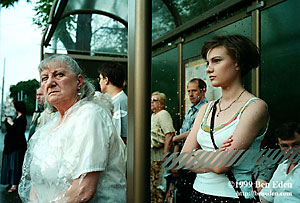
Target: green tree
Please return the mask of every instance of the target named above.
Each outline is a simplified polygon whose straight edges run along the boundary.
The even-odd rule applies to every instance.
[[[120,23],[114,20],[110,21],[103,20],[103,17],[99,22],[98,17],[100,15],[84,14],[79,14],[66,17],[60,21],[52,38],[54,40],[50,43],[54,45],[56,41],[60,41],[69,54],[78,52],[78,51],[90,53],[91,52],[100,52],[127,53],[127,28]],[[51,9],[54,0],[37,0],[34,4],[34,10],[36,14],[33,18],[33,23],[37,25],[42,31],[46,30]],[[20,0],[6,0],[0,4],[0,5],[5,7],[12,6]],[[87,0],[82,2],[82,4],[86,3],[89,7],[93,7],[92,3],[96,1],[91,2]],[[25,0],[29,2],[31,0]],[[83,7],[87,7],[84,4]]]
[[[0,3],[0,7],[2,7],[9,8],[7,7],[15,6],[13,5],[19,1],[20,0],[1,0]],[[25,1],[30,2],[30,0],[27,0]]]
[[[21,91],[23,96],[22,100],[25,102],[27,113],[27,114],[31,114],[33,113],[35,109],[36,99],[36,89],[38,89],[40,85],[39,86],[39,82],[35,79],[31,80],[18,82],[16,85],[12,85],[10,88],[10,97],[15,99],[14,100],[14,101],[18,101],[19,98],[21,101]],[[18,95],[19,93],[19,97]]]

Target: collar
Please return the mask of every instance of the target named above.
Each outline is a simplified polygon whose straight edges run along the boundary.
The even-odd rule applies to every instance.
[[[117,97],[121,94],[122,94],[123,90],[120,91],[120,92],[111,98],[111,99],[115,99]]]
[[[203,104],[208,102],[209,101],[205,98],[203,99],[199,102],[191,107],[192,108],[197,108],[199,111],[200,108]]]

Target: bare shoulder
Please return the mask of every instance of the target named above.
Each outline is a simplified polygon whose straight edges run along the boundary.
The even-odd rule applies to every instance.
[[[267,112],[268,111],[268,107],[265,101],[259,98],[255,98],[249,105],[248,108],[254,110],[252,109],[257,109],[263,111],[263,112]]]
[[[205,111],[210,103],[211,102],[209,102],[204,104],[200,107],[199,111],[205,112]]]
[[[202,119],[204,115],[206,110],[208,107],[210,103],[210,102],[203,104],[200,108],[198,112],[197,117],[200,117]]]
[[[253,117],[259,120],[268,120],[269,116],[268,110],[268,106],[267,106],[266,102],[259,98],[255,98],[252,102],[251,101],[245,109],[243,113],[243,116],[248,118]]]

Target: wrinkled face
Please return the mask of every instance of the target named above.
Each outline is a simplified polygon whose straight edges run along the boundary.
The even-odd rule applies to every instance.
[[[57,108],[60,112],[67,110],[71,106],[77,101],[77,92],[81,87],[83,83],[83,76],[81,75],[75,76],[71,70],[60,64],[56,62],[50,62],[45,69],[41,72],[41,86],[43,90],[45,98],[51,105]]]
[[[190,101],[193,105],[198,104],[204,96],[205,92],[206,91],[201,90],[199,87],[198,82],[190,82],[187,87],[187,89]]]
[[[152,95],[151,100],[151,108],[152,112],[155,112],[153,113],[160,111],[161,107],[162,106],[160,102],[160,98],[159,95]]]
[[[280,148],[282,149],[280,150],[286,150],[285,153],[286,153],[291,149],[293,149],[288,157],[289,158],[293,153],[294,155],[295,150],[300,148],[300,133],[299,135],[296,131],[294,134],[294,137],[295,135],[294,139],[288,140],[283,140],[279,138],[278,139]],[[294,158],[295,158],[300,155],[299,150],[297,154]]]
[[[36,93],[36,97],[37,99],[38,105],[42,105],[44,101],[44,97],[43,90],[42,88],[39,88]]]
[[[234,80],[239,79],[240,79],[240,68],[237,64],[228,54],[226,48],[222,46],[218,46],[208,51],[207,56],[207,68],[206,70],[209,75],[211,82],[214,87],[225,87],[231,84]]]
[[[99,83],[101,90],[102,93],[106,93],[107,91],[107,84],[108,80],[107,82],[108,78],[107,77],[103,77],[103,75],[101,74],[99,74]]]

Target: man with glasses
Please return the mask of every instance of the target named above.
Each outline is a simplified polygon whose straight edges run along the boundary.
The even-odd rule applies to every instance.
[[[125,82],[125,73],[120,63],[115,63],[109,62],[111,63],[106,63],[102,65],[99,69],[99,78],[98,78],[102,94],[103,93],[107,93],[111,98],[114,106],[113,121],[117,130],[118,136],[119,134],[126,145],[127,139],[127,126],[128,114],[127,116],[128,104],[127,96],[123,90]]]

